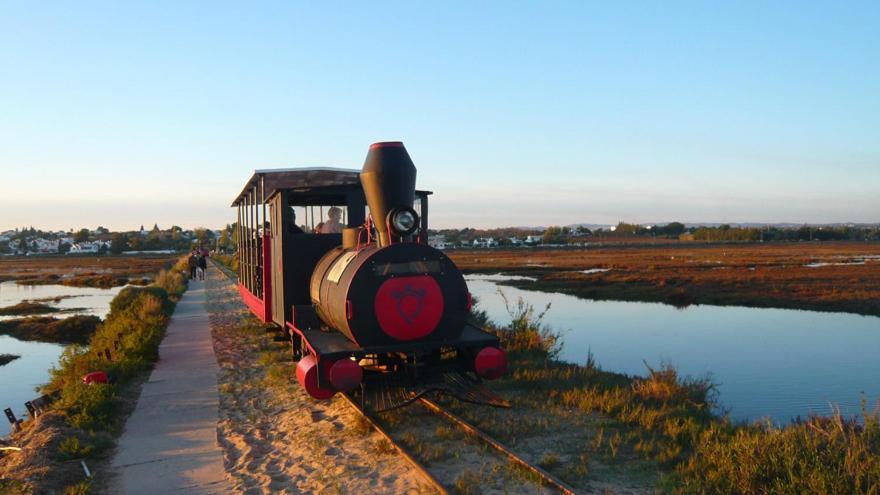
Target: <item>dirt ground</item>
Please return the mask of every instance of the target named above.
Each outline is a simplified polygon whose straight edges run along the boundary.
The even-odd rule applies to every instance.
[[[880,316],[880,243],[848,242],[809,242],[707,245],[694,242],[669,246],[596,247],[575,249],[456,250],[446,252],[456,264],[466,272],[501,272],[533,276],[537,281],[515,281],[510,284],[532,289],[561,292],[592,299],[663,302],[680,306],[691,304],[708,304],[838,311]]]

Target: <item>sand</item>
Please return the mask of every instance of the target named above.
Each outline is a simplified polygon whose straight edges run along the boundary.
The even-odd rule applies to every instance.
[[[249,494],[288,493],[430,493],[434,492],[403,458],[390,450],[378,434],[364,427],[357,414],[340,399],[318,402],[307,396],[295,382],[293,362],[289,362],[289,380],[271,380],[267,373],[265,349],[271,339],[255,328],[255,320],[247,314],[232,283],[217,269],[207,271],[208,306],[216,354],[219,366],[220,414],[218,426],[218,439],[224,451],[224,464],[236,492]]]

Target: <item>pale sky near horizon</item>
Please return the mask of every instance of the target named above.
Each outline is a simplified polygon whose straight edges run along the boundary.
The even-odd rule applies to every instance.
[[[217,227],[234,220],[229,204],[253,169],[300,166],[361,167],[370,142],[402,139],[419,169],[418,187],[433,190],[431,218],[434,227],[471,227],[630,222],[880,222],[880,2],[314,2],[0,2],[0,229],[24,226],[57,229],[103,226],[116,230],[154,224]]]

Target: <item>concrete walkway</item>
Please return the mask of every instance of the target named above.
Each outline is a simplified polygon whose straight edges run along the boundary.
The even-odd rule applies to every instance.
[[[112,465],[114,472],[110,493],[154,495],[172,493],[220,494],[232,491],[225,478],[222,452],[217,440],[218,402],[217,379],[218,368],[213,349],[209,320],[205,305],[205,282],[190,281],[189,288],[177,306],[159,349],[160,358],[149,379],[144,385],[135,410],[126,423]]]

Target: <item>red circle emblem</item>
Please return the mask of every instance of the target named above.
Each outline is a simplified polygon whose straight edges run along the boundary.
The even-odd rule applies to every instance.
[[[375,298],[375,312],[379,325],[385,333],[397,340],[407,341],[425,337],[434,330],[442,318],[444,307],[443,295],[440,287],[433,277],[426,275],[389,278],[380,287]]]

